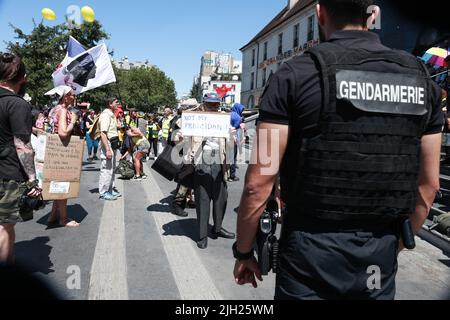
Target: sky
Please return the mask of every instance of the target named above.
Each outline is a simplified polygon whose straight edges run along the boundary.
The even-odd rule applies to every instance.
[[[116,60],[126,56],[132,61],[144,61],[148,59],[152,64],[156,65],[175,81],[178,96],[189,92],[192,86],[194,76],[199,73],[201,57],[204,51],[212,50],[230,53],[238,60],[243,59],[239,49],[246,44],[287,4],[287,0],[146,0],[132,0],[122,1],[100,0],[0,0],[0,52],[6,48],[4,42],[14,40],[14,34],[8,23],[12,23],[28,34],[33,28],[32,18],[38,22],[42,20],[41,12],[42,8],[50,8],[57,14],[57,21],[43,21],[47,25],[52,26],[64,22],[67,9],[70,5],[89,6],[94,9],[97,19],[103,24],[104,28],[112,37],[105,42],[110,50],[114,50],[114,56]]]

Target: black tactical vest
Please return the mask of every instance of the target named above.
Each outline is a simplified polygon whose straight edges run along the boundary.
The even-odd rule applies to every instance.
[[[337,44],[325,43],[309,51],[316,63],[320,67],[323,103],[317,133],[314,137],[303,141],[299,165],[295,185],[295,200],[289,206],[294,209],[295,215],[308,216],[329,221],[348,221],[357,222],[389,220],[406,217],[414,212],[417,198],[417,183],[420,165],[421,138],[431,116],[431,86],[426,68],[419,60],[405,52],[395,51],[372,52],[361,49],[348,49]]]

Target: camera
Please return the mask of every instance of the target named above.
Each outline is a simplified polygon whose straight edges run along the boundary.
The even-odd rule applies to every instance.
[[[27,211],[31,211],[29,210],[36,211],[41,210],[45,208],[45,203],[42,198],[42,196],[35,198],[30,197],[26,194],[30,191],[28,191],[22,195],[19,201],[19,205],[22,210]]]
[[[277,202],[274,200],[269,201],[265,210],[260,219],[260,224],[258,230],[256,244],[258,256],[258,262],[261,273],[263,276],[267,276],[270,271],[276,274],[278,273],[278,263],[279,243],[276,234],[276,229],[280,216]]]
[[[37,185],[35,186],[28,186],[27,188],[21,196],[19,200],[19,207],[22,211],[26,212],[31,211],[36,211],[41,210],[45,208],[45,203],[41,194],[39,197],[32,197],[28,196],[28,192],[29,194]]]

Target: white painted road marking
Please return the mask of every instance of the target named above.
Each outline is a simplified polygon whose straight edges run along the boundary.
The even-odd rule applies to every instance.
[[[98,237],[92,266],[90,276],[89,293],[88,300],[128,300],[127,268],[126,259],[125,227],[124,216],[124,199],[122,197],[115,201],[105,201],[100,224]],[[123,192],[123,180],[116,179],[116,184],[119,191]]]
[[[178,220],[175,216],[170,213],[164,212],[152,212],[166,255],[182,300],[221,300],[223,299],[206,269],[192,244],[192,240],[183,236],[163,235],[164,231],[163,227]],[[161,199],[165,198],[157,184],[149,167],[149,178],[143,182],[146,195],[150,204],[159,204]],[[177,222],[174,228],[182,228]]]

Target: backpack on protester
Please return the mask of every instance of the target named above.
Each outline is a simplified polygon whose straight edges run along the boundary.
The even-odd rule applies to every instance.
[[[123,140],[123,141],[121,145],[120,151],[121,155],[124,155],[128,150],[129,152],[132,146],[132,140],[126,133]]]
[[[133,178],[135,174],[134,165],[130,161],[124,160],[120,160],[115,172],[116,174],[120,174],[123,179],[129,180]]]
[[[92,140],[95,140],[93,141],[100,139],[101,135],[100,126],[100,118],[98,115],[94,120],[94,121],[91,127],[88,132]]]

